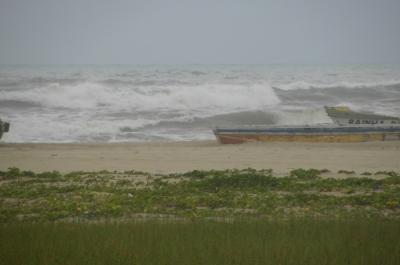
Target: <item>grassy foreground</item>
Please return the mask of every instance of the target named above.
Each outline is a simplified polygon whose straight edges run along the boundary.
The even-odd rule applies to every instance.
[[[365,172],[355,177],[354,173],[342,170],[333,176],[343,175],[345,178],[331,178],[328,170],[298,169],[285,176],[275,176],[271,170],[257,171],[253,169],[217,171],[194,171],[183,174],[159,175],[151,175],[143,172],[127,171],[122,173],[105,171],[97,172],[73,172],[63,175],[56,171],[37,174],[30,171],[20,172],[18,168],[11,168],[5,172],[0,171],[0,222],[6,223],[18,221],[27,222],[64,220],[72,221],[81,219],[94,220],[105,218],[115,218],[186,217],[233,218],[242,217],[279,218],[284,219],[289,217],[350,218],[398,219],[400,215],[400,176],[394,172],[377,172],[371,177],[372,173]]]
[[[329,170],[297,169],[284,176],[277,176],[269,169],[257,171],[253,169],[216,171],[194,171],[183,174],[157,175],[134,171],[116,172],[73,172],[63,175],[56,171],[39,173],[11,168],[0,173],[0,264],[397,264],[400,259],[400,175],[391,171],[357,174],[343,170],[330,175]]]
[[[62,223],[9,224],[0,226],[0,264],[205,264],[358,264],[398,264],[400,257],[400,222],[392,220],[318,220],[306,218],[283,220],[249,219],[221,221],[192,218],[178,221],[166,220],[162,221],[158,220],[94,223],[87,222],[81,223]]]

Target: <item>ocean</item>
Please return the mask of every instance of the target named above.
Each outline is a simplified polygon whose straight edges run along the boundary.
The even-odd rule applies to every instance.
[[[400,117],[400,64],[344,64],[342,65],[154,65],[138,66],[116,65],[54,66],[0,66],[0,119],[11,123],[10,131],[2,136],[1,142],[12,143],[58,143],[81,142],[130,142],[191,141],[215,139],[211,129],[212,125],[254,124],[299,125],[305,124],[332,123],[322,106],[347,106],[356,111],[363,111]]]

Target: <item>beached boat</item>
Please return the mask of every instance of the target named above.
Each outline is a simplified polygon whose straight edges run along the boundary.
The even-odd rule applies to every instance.
[[[351,110],[347,107],[330,107],[324,106],[328,116],[332,119],[334,123],[341,125],[357,125],[368,126],[383,125],[400,124],[400,118],[388,116],[357,112]]]
[[[400,125],[387,125],[365,126],[346,125],[342,126],[334,124],[326,124],[322,125],[286,126],[262,125],[249,125],[215,126],[212,128],[218,142],[225,144],[237,144],[247,142],[289,142],[293,141],[306,142],[353,142],[376,141],[400,140]]]
[[[0,117],[0,140],[2,137],[4,132],[8,132],[9,131],[10,123],[4,122],[3,123]]]

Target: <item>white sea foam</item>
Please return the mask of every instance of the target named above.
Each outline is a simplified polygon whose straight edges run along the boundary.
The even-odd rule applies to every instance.
[[[10,132],[3,134],[2,142],[113,142],[136,141],[177,141],[215,139],[210,128],[214,124],[272,124],[299,125],[331,122],[322,105],[339,106],[347,106],[357,111],[367,111],[400,117],[400,65],[375,65],[356,66],[195,66],[107,67],[50,67],[0,68],[0,115],[3,120],[11,123]]]
[[[306,125],[319,124],[332,123],[332,120],[327,116],[325,111],[322,107],[318,109],[306,109],[295,111],[280,111],[277,115],[278,118],[276,124],[281,125]]]
[[[17,101],[32,103],[44,107],[82,108],[94,108],[99,104],[105,104],[112,99],[108,98],[113,96],[111,91],[112,89],[95,84],[85,83],[86,84],[72,85],[64,85],[54,84],[44,87],[40,87],[29,90],[20,90],[9,92],[4,92],[1,94],[2,100]]]
[[[7,136],[7,141],[14,142],[87,142],[96,141],[96,139],[110,140],[117,134],[119,133],[119,128],[124,128],[123,123],[119,126],[110,122],[97,120],[92,122],[86,121],[76,121],[68,123],[55,121],[47,122],[40,122],[36,121],[34,122],[24,121],[20,122],[16,121],[12,123],[12,130]],[[144,126],[134,126],[130,125],[132,129]]]
[[[74,109],[92,109],[102,106],[116,107],[116,109],[125,108],[133,108],[142,110],[158,108],[175,109],[191,109],[195,108],[199,109],[211,107],[229,108],[233,107],[255,109],[261,106],[278,104],[280,101],[271,88],[267,84],[261,85],[257,84],[252,86],[210,84],[198,86],[183,87],[185,86],[146,87],[117,89],[94,83],[82,83],[84,84],[70,85],[51,84],[45,87],[35,88],[31,90],[7,91],[0,92],[1,100],[26,102],[45,107],[58,107]]]

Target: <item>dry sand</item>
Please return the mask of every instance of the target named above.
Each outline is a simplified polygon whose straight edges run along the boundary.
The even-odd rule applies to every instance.
[[[256,169],[272,169],[277,174],[288,174],[292,169],[304,168],[326,169],[336,172],[340,170],[355,171],[358,175],[364,172],[391,171],[400,172],[400,141],[352,143],[308,143],[294,142],[250,143],[235,145],[223,145],[211,140],[209,141],[177,142],[143,143],[101,143],[41,144],[30,144],[0,143],[0,171],[6,171],[10,167],[16,167],[21,170],[30,170],[36,173],[56,170],[62,173],[68,173],[74,171],[97,171],[104,170],[121,172],[129,170],[166,174],[173,173],[182,173],[194,170],[209,170],[242,169],[250,167]]]

